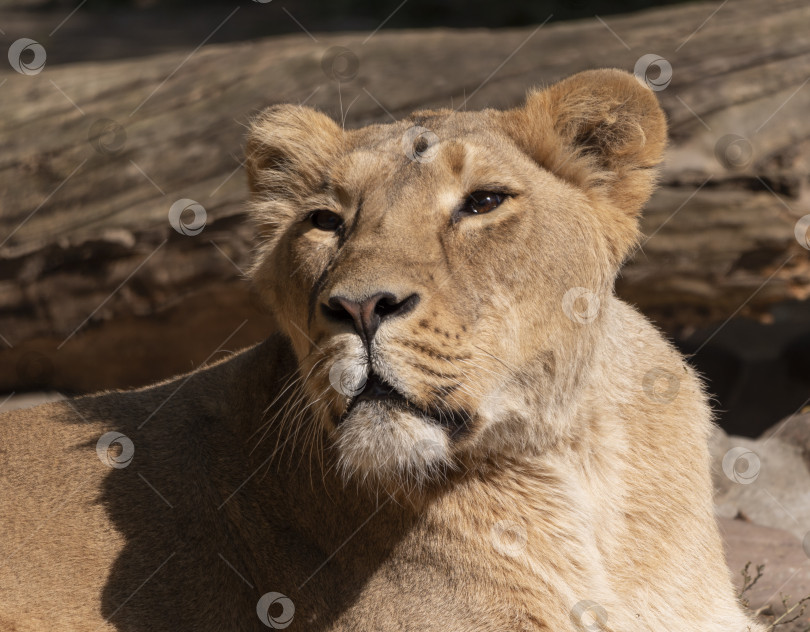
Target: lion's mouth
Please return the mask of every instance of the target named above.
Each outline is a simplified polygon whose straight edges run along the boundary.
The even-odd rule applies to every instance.
[[[395,402],[408,403],[406,397],[396,390],[396,388],[386,383],[380,376],[372,372],[368,377],[362,391],[356,395],[351,404],[350,408],[360,402],[371,400],[383,400],[389,402]]]
[[[456,410],[446,406],[433,406],[426,408],[419,406],[413,402],[373,371],[368,377],[363,390],[354,397],[344,413],[338,421],[338,425],[346,419],[358,406],[367,405],[375,405],[381,407],[381,412],[385,409],[401,409],[421,417],[426,421],[447,428],[455,435],[469,426],[471,418],[469,412]]]

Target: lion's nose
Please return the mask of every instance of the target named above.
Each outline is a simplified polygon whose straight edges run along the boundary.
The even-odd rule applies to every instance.
[[[419,300],[419,295],[415,293],[399,300],[392,292],[378,292],[361,300],[355,300],[342,296],[336,295],[329,298],[327,305],[324,305],[324,314],[329,318],[335,320],[352,320],[355,329],[368,347],[382,321],[391,317],[404,315],[415,307]]]

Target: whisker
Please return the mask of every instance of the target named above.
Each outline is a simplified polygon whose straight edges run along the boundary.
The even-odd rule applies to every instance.
[[[288,410],[294,410],[300,403],[306,394],[302,387],[305,382],[309,379],[315,369],[325,358],[315,361],[306,376],[294,382],[287,389],[294,387],[294,394],[287,398],[284,404],[269,421],[261,426],[260,429],[265,428],[265,431],[251,450],[251,455],[266,437],[271,428],[273,423],[280,414],[282,421],[279,431],[284,427],[286,414],[283,413]],[[277,448],[281,435],[280,431],[276,443]]]

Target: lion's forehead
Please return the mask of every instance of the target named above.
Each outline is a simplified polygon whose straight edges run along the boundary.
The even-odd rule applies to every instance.
[[[486,112],[457,113],[453,112],[441,112],[427,116],[417,113],[407,119],[385,124],[372,125],[347,132],[345,138],[345,148],[351,152],[357,151],[387,153],[407,158],[414,145],[429,145],[440,144],[444,147],[455,144],[471,144],[492,145],[507,140],[508,136],[496,125],[492,115]]]
[[[486,113],[457,113],[451,112],[426,116],[418,116],[388,124],[370,126],[347,132],[344,145],[331,163],[325,181],[326,186],[341,188],[353,193],[384,193],[388,197],[408,190],[441,195],[458,195],[457,187],[462,189],[473,181],[487,182],[508,177],[510,163],[519,153],[510,138],[497,127]]]

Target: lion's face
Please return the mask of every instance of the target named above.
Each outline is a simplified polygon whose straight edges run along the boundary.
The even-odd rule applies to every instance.
[[[648,196],[665,137],[663,117],[652,94],[631,77],[615,70],[579,74],[545,91],[530,94],[524,107],[508,111],[454,112],[447,110],[417,112],[405,121],[344,132],[334,121],[309,108],[276,105],[256,121],[248,145],[248,165],[259,237],[259,255],[252,274],[257,287],[291,341],[299,362],[299,391],[294,424],[313,417],[328,436],[344,474],[389,485],[419,485],[440,474],[493,455],[541,449],[568,431],[569,403],[582,385],[590,352],[600,327],[600,303],[610,291],[617,268],[636,238],[636,213]]]

